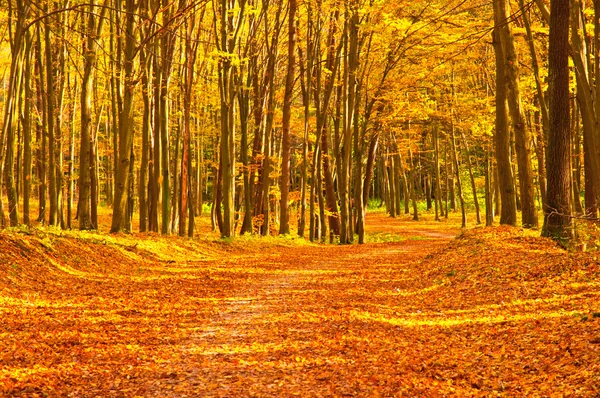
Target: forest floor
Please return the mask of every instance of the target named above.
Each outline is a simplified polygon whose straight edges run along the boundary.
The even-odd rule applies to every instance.
[[[0,233],[0,396],[131,397],[362,396],[597,396],[600,392],[600,268],[596,253],[569,253],[533,232],[507,227],[476,228],[461,232],[454,217],[449,222],[413,221],[405,217],[391,219],[380,213],[368,214],[368,245],[313,245],[299,239],[243,237],[232,241],[217,240],[207,230],[206,237],[194,240],[150,234],[115,235],[34,229]]]

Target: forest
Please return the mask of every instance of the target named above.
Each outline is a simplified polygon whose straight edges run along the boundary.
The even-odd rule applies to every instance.
[[[592,396],[600,394],[600,263],[597,258],[600,247],[600,0],[0,0],[0,396]]]
[[[417,221],[422,201],[440,218],[459,208],[466,226],[466,212],[475,212],[474,222],[541,227],[540,211],[551,217],[547,234],[569,241],[574,218],[597,218],[597,186],[600,181],[596,127],[599,66],[593,55],[599,39],[592,6],[576,1],[571,8],[570,32],[556,51],[563,64],[570,53],[572,64],[564,67],[557,101],[551,101],[550,81],[549,8],[542,0],[523,2],[422,1],[410,2],[370,1],[178,1],[41,2],[24,0],[3,5],[3,97],[1,223],[5,226],[44,224],[66,229],[97,230],[99,206],[112,209],[111,231],[145,231],[194,236],[194,218],[210,210],[213,227],[225,237],[254,233],[265,235],[296,234],[314,241],[363,242],[368,206],[384,206],[390,217],[411,213]],[[562,108],[560,138],[553,137],[552,105]]]

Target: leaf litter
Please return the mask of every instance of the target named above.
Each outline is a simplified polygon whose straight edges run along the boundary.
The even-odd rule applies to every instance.
[[[376,213],[369,215],[370,235],[375,240],[385,232],[396,237],[364,245],[316,245],[297,242],[255,239],[225,244],[208,239],[194,240],[150,234],[121,235],[69,232],[0,233],[0,396],[136,397],[330,396],[592,396],[600,394],[600,269],[595,253],[567,253],[551,241],[514,227],[477,228],[460,233],[451,223],[414,222],[406,218],[391,219]]]

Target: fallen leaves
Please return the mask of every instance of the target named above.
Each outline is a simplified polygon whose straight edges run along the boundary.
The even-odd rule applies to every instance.
[[[87,233],[28,235],[0,234],[0,316],[0,395],[17,396],[391,396],[600,395],[600,321],[598,263],[587,253],[566,253],[551,242],[511,227],[483,228],[465,232],[457,241],[448,239],[456,230],[446,224],[389,219],[374,213],[368,222],[374,230],[390,230],[399,237],[395,241],[355,246],[314,245],[249,241],[248,248],[153,235],[111,236]]]

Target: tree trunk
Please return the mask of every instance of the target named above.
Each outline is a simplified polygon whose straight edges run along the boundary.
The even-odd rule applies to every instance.
[[[93,163],[92,158],[92,94],[94,82],[94,71],[96,62],[97,46],[97,41],[101,34],[107,8],[107,2],[101,7],[99,16],[96,15],[95,5],[95,1],[91,0],[89,6],[89,11],[87,15],[86,38],[83,51],[84,57],[84,65],[82,79],[80,111],[81,119],[79,158],[79,180],[78,217],[80,230],[87,230],[92,229],[90,210],[90,190],[92,167]]]
[[[419,218],[418,214],[417,197],[417,178],[416,167],[411,148],[409,142],[409,152],[410,168],[411,166],[409,180],[410,178],[410,194],[413,210],[413,220],[417,222]],[[408,194],[407,199],[408,201]]]
[[[550,117],[547,164],[548,182],[547,203],[544,212],[545,216],[542,235],[549,236],[562,242],[572,240],[572,226],[570,208],[571,186],[570,155],[569,106],[569,68],[568,64],[569,48],[569,32],[570,0],[552,0],[550,16],[549,61],[550,104],[549,109]]]
[[[580,198],[581,193],[580,190],[580,174],[581,168],[580,159],[581,155],[580,150],[581,147],[580,138],[581,137],[576,102],[570,97],[571,120],[570,118],[571,127],[570,125],[571,140],[570,144],[573,150],[572,163],[572,196],[572,206],[573,204],[572,212],[573,212],[579,215],[585,214],[583,208]]]
[[[76,114],[74,102],[71,108],[71,125],[69,137],[69,150],[68,173],[68,181],[67,212],[67,227],[70,231],[73,228],[72,223],[72,214],[74,191],[74,168],[75,146],[75,122]],[[76,97],[77,88],[76,83],[73,89],[73,96]]]
[[[539,71],[539,66],[537,58],[537,54],[534,43],[534,39],[532,33],[528,15],[525,11],[525,7],[524,0],[519,0],[519,6],[523,11],[522,15],[523,23],[526,29],[527,41],[529,48],[533,73],[536,84],[537,104],[540,110],[542,121],[542,128],[545,136],[548,132],[548,127],[549,121],[548,110]]]
[[[125,37],[125,52],[124,67],[125,77],[123,107],[119,119],[119,150],[118,154],[119,164],[117,171],[115,183],[115,197],[113,203],[113,211],[111,228],[111,232],[120,232],[126,228],[129,185],[131,161],[131,152],[133,145],[133,138],[134,132],[133,125],[134,119],[133,106],[135,82],[134,81],[134,63],[136,40],[134,29],[136,7],[135,0],[126,0]]]
[[[304,110],[304,124],[302,150],[302,168],[300,213],[298,223],[298,236],[304,237],[306,225],[306,206],[308,186],[308,171],[309,165],[308,150],[309,144],[310,96],[312,88],[312,76],[313,64],[310,35],[312,31],[312,25],[310,21],[308,25],[307,44],[306,69],[303,68],[304,64],[300,47],[298,49],[300,61],[300,67],[302,95]],[[309,2],[308,11],[309,21],[311,20],[312,9]]]
[[[476,185],[473,170],[472,164],[470,156],[468,143],[464,133],[461,129],[461,137],[464,144],[465,150],[465,157],[467,161],[468,172],[469,172],[471,186],[473,194],[474,202],[476,213],[476,222],[478,225],[481,224],[480,206],[479,205]]]
[[[43,55],[41,47],[42,38],[41,31],[41,26],[38,24],[36,32],[35,49],[35,58],[36,92],[36,106],[41,113],[41,120],[38,120],[36,128],[36,141],[38,144],[36,151],[36,165],[39,182],[38,189],[38,213],[37,222],[45,225],[47,190],[47,179],[46,175],[47,165],[46,157],[47,153],[47,110],[44,101],[45,94],[44,85],[45,78],[43,64]],[[0,196],[0,224],[3,218],[1,195]]]
[[[441,203],[440,173],[439,152],[439,126],[435,125],[433,128],[434,154],[434,160],[433,164],[434,168],[435,188],[434,194],[435,198],[435,220],[440,222],[439,213],[440,209],[439,208],[438,203]]]
[[[140,52],[141,76],[143,105],[142,124],[141,162],[140,167],[138,190],[139,204],[139,232],[146,232],[149,227],[149,203],[151,199],[149,184],[150,186],[149,177],[152,179],[152,167],[149,162],[151,149],[150,136],[150,123],[151,113],[150,90],[149,73],[150,75],[150,61],[146,52],[143,48]]]
[[[44,21],[45,40],[46,82],[46,100],[48,136],[48,149],[49,153],[48,158],[49,192],[49,200],[50,204],[49,215],[49,225],[59,225],[58,212],[58,189],[56,175],[56,152],[55,109],[54,105],[55,89],[54,77],[55,69],[54,61],[52,53],[53,44],[51,40],[51,28],[49,19],[47,17]],[[49,12],[47,4],[44,8],[45,13]]]
[[[235,92],[234,87],[236,70],[230,57],[220,57],[218,70],[220,99],[221,129],[220,159],[221,171],[221,179],[223,202],[223,228],[221,232],[224,237],[230,237],[234,235],[234,227],[235,209],[234,205],[235,189],[235,138],[234,105]],[[215,32],[219,33],[215,37],[218,50],[229,55],[233,54],[238,42],[239,28],[244,18],[245,1],[235,2],[230,2],[226,0],[214,0],[214,7],[218,13],[215,17]]]
[[[379,139],[379,134],[375,133],[371,138],[368,151],[367,157],[367,161],[365,171],[365,175],[363,197],[364,210],[365,217],[368,206],[371,189],[371,182],[373,179],[374,170],[377,151]]]
[[[15,25],[8,31],[14,34],[10,37],[11,51],[10,73],[7,94],[6,93],[3,125],[0,134],[0,166],[3,170],[3,175],[8,198],[10,226],[15,226],[19,224],[17,189],[14,172],[14,156],[19,118],[18,113],[18,100],[21,95],[21,85],[23,81],[23,70],[24,58],[30,56],[25,53],[25,24],[30,11],[29,1],[17,2],[17,9],[13,10],[11,1],[9,4],[9,16],[16,19]],[[0,228],[5,225],[3,208],[0,212]],[[2,187],[2,176],[0,176],[0,187]],[[3,206],[1,198],[0,206]],[[6,142],[6,148],[3,147]]]
[[[449,194],[450,174],[448,166],[449,166],[448,157],[448,149],[447,138],[444,142],[444,154],[445,188],[444,198],[445,204],[445,218],[448,219],[449,215]]]
[[[491,152],[486,143],[485,148],[485,195],[486,217],[486,226],[492,226],[494,221],[494,207],[493,209],[492,183],[493,179],[491,173],[492,173],[491,162]]]
[[[519,84],[519,72],[518,61],[514,43],[514,39],[508,19],[509,12],[507,0],[495,0],[494,5],[496,29],[502,51],[504,66],[504,75],[507,86],[507,99],[515,138],[517,161],[519,172],[519,183],[522,213],[522,223],[524,228],[534,228],[538,226],[538,219],[534,193],[533,176],[531,161],[531,137],[526,125],[521,103]]]
[[[24,154],[23,165],[23,221],[25,225],[31,226],[30,211],[31,182],[32,178],[32,106],[33,100],[31,72],[32,74],[32,36],[30,32],[26,32],[26,37],[25,60],[24,93],[23,132],[23,139],[24,145],[23,150]]]
[[[542,207],[546,206],[545,205],[547,186],[546,181],[545,158],[545,134],[541,127],[539,122],[540,118],[540,113],[536,111],[534,115],[535,119],[536,142],[536,155],[538,167],[538,176],[539,182]]]
[[[392,155],[388,157],[389,167],[388,177],[389,185],[389,193],[388,214],[394,219],[399,212],[397,212],[397,206],[396,206],[398,194],[397,180],[396,176],[398,167],[395,160],[396,155]]]
[[[495,148],[501,204],[500,224],[516,225],[516,198],[514,190],[514,183],[510,157],[510,135],[508,129],[506,102],[506,85],[504,77],[505,71],[505,59],[503,50],[499,40],[499,29],[495,28],[493,32],[493,43],[496,59],[496,105],[495,128]]]
[[[288,33],[288,60],[286,80],[283,110],[282,133],[282,151],[281,186],[280,213],[280,234],[290,234],[289,217],[289,194],[290,172],[290,130],[291,110],[294,82],[295,58],[296,35],[295,31],[296,25],[296,14],[297,4],[296,0],[289,0]]]
[[[455,137],[455,131],[454,122],[452,122],[451,133],[452,156],[455,172],[456,180],[456,184],[458,192],[459,201],[460,201],[461,212],[462,228],[466,228],[466,212],[464,198],[462,190],[462,184],[460,176],[459,166],[458,161],[457,149]]]

